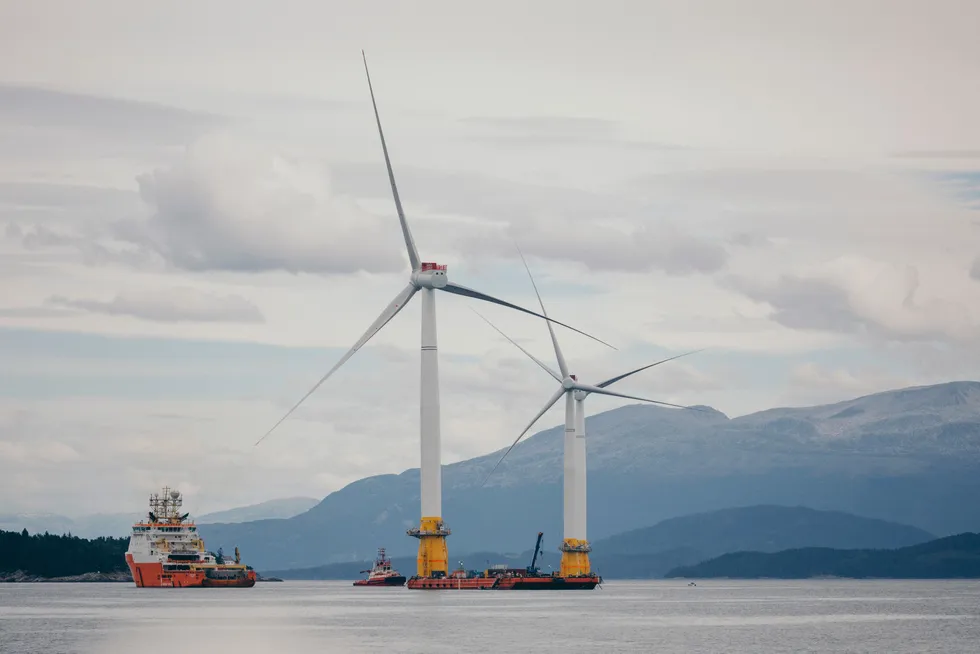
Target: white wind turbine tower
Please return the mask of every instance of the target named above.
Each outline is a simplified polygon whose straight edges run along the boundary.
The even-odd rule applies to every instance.
[[[564,457],[563,468],[563,541],[560,573],[561,577],[592,576],[589,555],[591,548],[587,539],[586,442],[584,411],[584,402],[589,393],[636,400],[681,409],[693,408],[610,391],[607,387],[629,376],[675,359],[702,351],[689,352],[655,362],[616,376],[594,385],[579,382],[576,375],[570,374],[564,357],[550,322],[547,323],[559,368],[556,372],[534,356],[481,315],[489,325],[560,383],[560,387],[519,435],[498,461],[484,480],[483,485],[527,432],[561,397],[565,397]],[[544,305],[526,261],[520,254],[542,309],[542,314],[547,315]]]
[[[603,341],[546,316],[475,290],[449,281],[445,265],[421,261],[403,211],[386,145],[365,57],[362,51],[369,89],[394,201],[412,270],[408,284],[391,302],[358,340],[340,359],[256,444],[262,441],[284,421],[321,385],[376,334],[421,290],[422,298],[421,339],[420,435],[421,447],[420,477],[421,481],[421,521],[420,528],[409,530],[409,534],[419,539],[418,577],[431,577],[435,573],[447,574],[447,552],[445,538],[450,532],[441,518],[441,444],[435,297],[435,289],[500,305],[554,322],[608,345]]]

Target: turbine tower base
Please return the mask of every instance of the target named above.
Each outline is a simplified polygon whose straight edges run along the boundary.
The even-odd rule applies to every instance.
[[[563,542],[559,549],[562,553],[560,568],[560,577],[568,577],[591,576],[591,566],[589,556],[591,549],[588,541],[571,538],[566,538]]]
[[[419,528],[407,530],[407,534],[420,540],[417,558],[417,576],[425,578],[438,577],[444,577],[448,575],[448,555],[446,543],[446,537],[452,533],[444,524],[441,517],[422,517]]]

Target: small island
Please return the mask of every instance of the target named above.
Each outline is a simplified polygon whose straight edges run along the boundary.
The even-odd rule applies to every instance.
[[[125,561],[125,553],[128,547],[128,538],[103,537],[92,539],[80,538],[72,535],[30,534],[25,529],[20,532],[0,530],[0,582],[133,582]]]

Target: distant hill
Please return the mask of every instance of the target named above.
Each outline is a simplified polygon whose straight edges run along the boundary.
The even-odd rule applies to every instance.
[[[70,518],[61,515],[48,513],[23,513],[19,514],[0,514],[0,530],[13,531],[19,532],[25,528],[31,533],[42,533],[46,531],[50,533],[62,534],[71,531],[75,524]]]
[[[953,382],[887,392],[826,406],[774,409],[733,419],[713,410],[683,411],[645,405],[628,406],[587,417],[589,476],[589,534],[593,541],[675,517],[733,507],[771,504],[808,506],[914,525],[939,536],[980,530],[980,503],[963,501],[980,495],[980,382]],[[362,479],[334,492],[306,513],[284,520],[266,520],[230,525],[207,525],[202,531],[210,546],[239,547],[258,569],[302,568],[337,562],[371,560],[378,545],[385,544],[392,556],[414,556],[418,543],[404,533],[419,519],[419,470],[414,470]],[[480,485],[501,451],[443,467],[443,516],[454,534],[448,539],[449,554],[487,550],[505,553],[525,552],[538,530],[547,536],[561,534],[562,428],[556,427],[537,434],[516,447],[485,488]]]
[[[880,520],[861,517],[837,511],[822,511],[801,507],[764,505],[749,507],[726,509],[665,520],[653,526],[629,531],[593,542],[593,549],[604,554],[641,555],[680,549],[693,550],[706,559],[728,552],[741,551],[773,552],[797,547],[876,548],[900,547],[933,540],[935,536],[919,528]]]
[[[0,514],[0,529],[18,532],[25,528],[32,533],[70,534],[84,538],[96,538],[102,536],[129,536],[133,523],[144,516],[144,510],[137,510],[133,512],[83,515],[72,518],[57,514],[43,513]],[[302,513],[319,503],[317,499],[300,497],[269,500],[262,503],[215,512],[195,517],[198,524],[219,523],[232,523],[271,518],[288,518]]]
[[[593,542],[593,562],[597,569],[607,578],[658,578],[675,567],[700,562],[729,552],[746,551],[774,552],[795,547],[872,548],[892,548],[921,543],[931,540],[936,537],[920,528],[833,511],[820,511],[807,508],[762,505],[709,512],[665,520],[654,526],[630,531]]]
[[[744,552],[730,553],[698,564],[672,569],[666,576],[672,578],[767,578],[794,579],[826,576],[860,578],[940,579],[951,578],[980,578],[980,533],[963,533],[904,548],[874,550],[870,549],[844,550],[824,548],[801,548],[772,553]]]
[[[628,532],[593,542],[592,562],[594,569],[606,578],[659,578],[675,567],[696,563],[725,553],[745,550],[774,551],[801,546],[823,546],[843,548],[881,548],[898,547],[932,540],[934,536],[918,528],[837,512],[819,511],[801,507],[757,506],[723,510],[667,520],[654,526]],[[355,561],[294,570],[274,570],[269,574],[288,579],[355,579],[360,571],[370,567],[370,561]],[[530,549],[519,554],[505,554],[481,552],[457,556],[469,567],[483,567],[487,563],[501,563],[521,567],[528,565],[533,553]],[[540,567],[559,566],[559,555],[556,551],[561,534],[553,534],[544,544],[543,558],[539,557]],[[415,570],[415,557],[394,558],[395,567],[403,566],[402,572]]]
[[[293,497],[271,500],[257,504],[210,513],[198,516],[195,521],[199,524],[220,523],[236,523],[256,520],[280,518],[289,518],[300,514],[319,504],[320,500],[304,497]]]

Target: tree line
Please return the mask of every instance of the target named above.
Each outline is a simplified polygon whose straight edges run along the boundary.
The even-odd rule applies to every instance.
[[[10,573],[18,571],[44,577],[57,577],[77,575],[89,572],[109,572],[126,570],[125,553],[128,548],[128,538],[101,537],[93,539],[86,539],[71,535],[35,534],[31,536],[25,528],[22,532],[0,530],[0,573]]]

